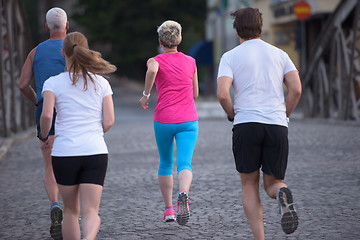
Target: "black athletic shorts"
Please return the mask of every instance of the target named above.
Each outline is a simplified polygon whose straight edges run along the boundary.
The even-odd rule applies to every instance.
[[[97,154],[99,155],[78,156],[74,156],[58,157],[52,156],[52,161],[53,169],[56,180],[57,183],[63,185],[75,185],[83,183],[88,183],[95,184],[103,186],[107,168],[108,160],[108,154]]]
[[[284,126],[251,122],[247,123],[236,124],[233,128],[233,152],[235,160],[236,168],[239,173],[251,173],[261,168],[264,173],[279,179],[283,180],[285,176],[285,172],[287,167],[288,155],[288,128]]]

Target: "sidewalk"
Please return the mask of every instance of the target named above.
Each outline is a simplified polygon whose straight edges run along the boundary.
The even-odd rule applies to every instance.
[[[184,226],[163,222],[163,203],[157,180],[157,169],[159,160],[154,136],[152,119],[155,101],[152,97],[148,111],[141,109],[138,102],[142,91],[124,83],[113,84],[116,119],[115,124],[105,137],[109,150],[109,164],[100,209],[102,223],[97,240],[126,239],[161,239],[253,239],[241,202],[241,188],[240,179],[235,169],[231,148],[231,125],[219,112],[219,106],[214,102],[198,101],[198,106],[200,113],[204,108],[207,115],[199,118],[199,134],[192,165],[194,174],[193,183],[189,194],[191,215],[188,224]],[[360,231],[360,190],[359,163],[360,149],[359,126],[293,119],[290,123],[289,131],[290,155],[286,178],[286,182],[292,190],[299,215],[299,226],[296,232],[286,236],[281,229],[276,201],[268,198],[261,185],[260,194],[263,205],[266,239],[335,239],[359,239]],[[49,230],[50,225],[48,200],[42,183],[43,162],[37,136],[31,135],[14,142],[11,148],[0,163],[0,239],[50,239]],[[175,177],[174,183],[173,203],[176,207],[177,182]]]

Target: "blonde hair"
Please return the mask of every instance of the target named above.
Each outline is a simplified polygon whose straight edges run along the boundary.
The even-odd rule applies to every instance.
[[[168,48],[172,48],[179,45],[182,39],[181,34],[182,28],[180,24],[176,22],[171,20],[167,20],[159,26],[157,30],[160,40],[163,45],[164,46]]]
[[[46,15],[46,23],[51,31],[57,32],[62,31],[66,28],[67,17],[66,13],[63,9],[56,7],[49,9]]]
[[[111,73],[116,71],[116,66],[111,64],[107,61],[102,58],[101,53],[89,49],[87,39],[82,33],[78,32],[74,32],[67,34],[63,42],[63,49],[65,54],[68,58],[69,64],[67,65],[70,77],[74,86],[79,79],[79,76],[81,73],[84,80],[84,89],[86,92],[88,84],[87,79],[89,78],[92,83],[96,86],[93,78],[90,73],[102,75]]]

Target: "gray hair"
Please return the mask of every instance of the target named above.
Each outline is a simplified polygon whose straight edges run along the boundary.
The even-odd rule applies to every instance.
[[[50,31],[57,32],[63,31],[66,27],[67,17],[66,13],[63,9],[56,7],[54,8],[52,8],[47,12],[46,17],[46,22],[50,30]]]
[[[176,22],[171,20],[167,20],[158,27],[157,31],[162,45],[168,48],[172,48],[179,45],[182,39],[181,34],[182,28],[180,24]]]

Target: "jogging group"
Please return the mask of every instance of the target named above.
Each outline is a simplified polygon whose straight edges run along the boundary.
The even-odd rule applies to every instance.
[[[49,39],[39,44],[29,53],[22,70],[18,86],[22,92],[36,107],[37,134],[45,163],[44,182],[45,189],[50,202],[50,234],[53,239],[77,240],[84,239],[91,240],[95,239],[100,228],[99,208],[108,162],[108,150],[103,135],[113,126],[115,119],[114,115],[113,92],[108,80],[108,75],[116,71],[117,67],[103,59],[100,53],[89,48],[87,38],[80,32],[68,33],[69,25],[66,12],[62,8],[54,7],[47,11],[45,27],[49,33]],[[261,35],[263,20],[260,11],[254,8],[241,8],[232,13],[234,28],[240,44],[222,55],[218,68],[217,83],[217,99],[233,125],[232,146],[236,169],[241,179],[243,207],[255,240],[265,239],[262,206],[259,195],[260,169],[263,174],[263,186],[268,196],[276,200],[279,206],[280,224],[286,234],[292,234],[298,227],[298,217],[296,212],[292,193],[284,181],[288,158],[288,125],[291,114],[297,105],[301,95],[301,84],[298,71],[286,52],[262,40]],[[193,176],[191,165],[199,128],[195,99],[199,96],[198,77],[195,59],[177,50],[182,40],[182,27],[177,21],[167,20],[157,28],[158,38],[161,53],[147,60],[144,88],[139,102],[144,111],[148,108],[153,86],[156,85],[157,99],[153,121],[155,137],[160,159],[158,171],[158,181],[164,202],[164,221],[186,225],[190,219],[189,192]],[[179,189],[177,196],[177,208],[173,206],[173,181],[174,147],[176,143],[176,166]],[[35,89],[30,85],[33,78],[35,79]],[[64,206],[59,205],[59,192]],[[284,95],[284,85],[288,91]],[[234,96],[229,92],[232,87]]]

